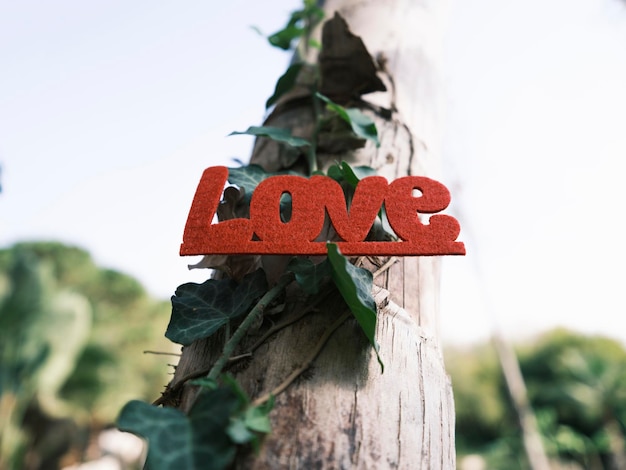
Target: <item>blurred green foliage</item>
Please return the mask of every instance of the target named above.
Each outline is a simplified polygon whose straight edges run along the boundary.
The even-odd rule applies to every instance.
[[[146,349],[173,352],[171,343],[164,338],[170,310],[169,302],[152,299],[138,281],[123,273],[98,267],[87,252],[82,249],[54,242],[17,243],[0,251],[0,468],[37,468],[33,454],[38,452],[37,443],[45,441],[45,436],[33,435],[43,428],[42,420],[53,422],[72,423],[71,429],[98,428],[113,423],[122,406],[131,399],[154,400],[168,381],[168,357],[143,354]]]
[[[517,346],[518,358],[547,453],[552,460],[576,464],[583,468],[625,468],[626,392],[626,350],[620,342],[605,337],[584,335],[561,329],[556,329]],[[457,452],[461,461],[464,455],[477,454],[484,458],[488,468],[527,469],[520,428],[507,392],[495,349],[488,343],[469,347],[447,348],[445,355],[447,369],[451,377],[455,396]]]

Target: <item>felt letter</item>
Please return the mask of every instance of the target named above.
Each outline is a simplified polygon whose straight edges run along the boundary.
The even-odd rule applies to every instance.
[[[264,242],[296,246],[300,243],[313,241],[321,231],[325,219],[323,194],[312,191],[307,178],[289,175],[282,175],[265,179],[258,185],[253,194],[250,206],[250,216],[254,233]],[[292,208],[290,221],[286,222],[282,221],[280,213],[280,202],[281,196],[286,193],[290,194]]]
[[[387,256],[465,254],[464,244],[456,241],[460,231],[460,224],[453,217],[435,213],[444,210],[450,202],[450,194],[443,184],[426,177],[411,176],[400,178],[388,185],[385,178],[377,176],[367,177],[358,182],[348,207],[341,185],[331,178],[318,175],[307,178],[290,175],[272,176],[259,183],[252,196],[250,204],[250,219],[238,218],[212,223],[228,177],[228,168],[219,166],[207,168],[203,174],[195,194],[186,224],[180,251],[180,255],[235,254],[265,254],[322,255],[326,253],[325,241],[314,241],[319,237],[326,220],[326,214],[342,241],[336,242],[345,255],[378,255]],[[391,227],[402,242],[364,241],[383,203]],[[285,193],[291,196],[291,215],[286,222],[281,217],[281,198]],[[433,214],[425,224],[419,218],[419,214]],[[422,195],[412,195],[417,189]]]
[[[445,209],[450,202],[450,193],[444,185],[427,177],[408,176],[399,178],[390,184],[388,194],[385,200],[385,208],[391,227],[398,236],[404,240],[418,240],[424,233],[425,227],[419,219],[418,213],[432,214]],[[421,196],[413,196],[413,189],[421,191]]]
[[[311,192],[324,195],[324,205],[335,230],[342,239],[349,242],[360,242],[365,239],[381,207],[388,188],[387,180],[383,177],[377,176],[366,177],[359,182],[355,190],[348,213],[345,197],[342,188],[337,182],[330,178],[322,176],[313,176],[309,181]]]
[[[183,243],[180,250],[180,255],[202,254],[202,247],[205,243],[209,229],[222,195],[223,189],[228,177],[228,168],[221,166],[216,167],[209,167],[204,171],[194,196],[183,234]]]

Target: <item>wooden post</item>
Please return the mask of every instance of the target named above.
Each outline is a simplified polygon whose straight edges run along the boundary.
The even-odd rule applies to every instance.
[[[354,320],[343,321],[315,357],[315,352],[332,324],[347,311],[340,298],[330,296],[316,306],[315,311],[282,330],[257,350],[246,369],[232,372],[253,398],[265,395],[296,370],[307,369],[277,397],[271,416],[273,431],[265,440],[258,455],[251,453],[238,456],[236,467],[244,469],[308,468],[343,469],[356,468],[455,469],[454,432],[454,409],[451,385],[443,364],[437,329],[440,260],[436,257],[408,257],[396,260],[380,259],[356,260],[373,271],[379,271],[374,280],[378,315],[377,339],[385,366],[383,374],[369,345]],[[438,176],[440,154],[442,102],[440,68],[443,6],[436,1],[392,0],[371,2],[328,0],[323,4],[327,20],[339,11],[354,35],[360,36],[379,69],[378,75],[388,90],[362,96],[373,105],[361,108],[377,123],[381,144],[378,148],[369,141],[364,148],[339,153],[320,147],[318,162],[321,168],[343,159],[353,165],[369,165],[390,181],[405,175]],[[292,129],[294,136],[311,137],[312,127],[311,99],[294,93],[279,102],[265,124]],[[185,347],[174,381],[211,363],[219,346],[214,338]],[[260,139],[255,148],[251,161],[273,171],[293,163],[289,156],[281,155],[273,143]],[[287,293],[286,306],[297,314],[308,307]],[[284,259],[265,257],[264,266],[272,265],[279,271]],[[194,392],[189,389],[183,397],[182,408],[186,407]]]

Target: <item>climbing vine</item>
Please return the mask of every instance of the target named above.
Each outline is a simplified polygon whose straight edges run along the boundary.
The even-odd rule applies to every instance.
[[[260,438],[271,430],[268,416],[275,398],[310,366],[335,330],[350,317],[354,317],[377,356],[382,371],[384,367],[375,338],[376,308],[372,294],[373,273],[351,263],[340,252],[336,244],[328,241],[325,261],[314,263],[309,257],[293,257],[277,280],[270,283],[263,267],[247,274],[240,272],[221,256],[207,256],[198,266],[218,269],[219,275],[200,284],[186,283],[177,288],[172,299],[172,315],[165,334],[168,339],[184,346],[221,333],[225,339],[221,352],[209,369],[196,371],[167,386],[161,397],[152,404],[132,400],[122,409],[118,422],[119,428],[146,438],[148,442],[147,466],[152,469],[196,468],[209,462],[214,469],[226,468],[232,462],[240,445],[249,445],[258,450]],[[304,158],[308,175],[325,174],[341,184],[348,204],[359,180],[374,173],[370,167],[352,167],[344,161],[329,165],[324,174],[318,167],[318,148],[323,135],[326,142],[334,136],[353,148],[362,147],[368,139],[379,146],[376,126],[359,108],[347,106],[339,90],[328,85],[332,80],[323,81],[324,68],[304,61],[309,47],[321,48],[321,57],[325,46],[310,39],[311,30],[323,19],[323,11],[311,0],[305,0],[302,9],[292,13],[285,27],[267,38],[271,45],[286,50],[293,50],[293,44],[299,40],[294,62],[278,80],[274,92],[265,105],[270,108],[300,85],[298,81],[306,72],[305,82],[314,117],[314,128],[309,139],[292,135],[290,129],[267,126],[252,126],[244,131],[235,131],[230,135],[249,135],[265,138],[278,144],[286,151]],[[254,351],[274,334],[298,321],[311,312],[323,300],[337,290],[350,310],[328,326],[306,361],[268,394],[251,399],[228,371],[236,363],[250,357]],[[220,220],[239,217],[249,212],[250,198],[258,184],[270,176],[295,172],[268,172],[258,165],[229,168],[229,187],[225,189],[218,213]],[[253,344],[242,352],[241,345],[251,329],[281,305],[280,300],[288,286],[295,286],[308,298],[308,307],[275,323]],[[183,387],[188,384],[199,387],[199,392],[187,414],[177,409]],[[382,210],[368,239],[388,239],[392,236]],[[281,199],[281,216],[285,222],[290,219],[291,204],[288,196]],[[359,92],[364,93],[385,86],[375,82]]]

